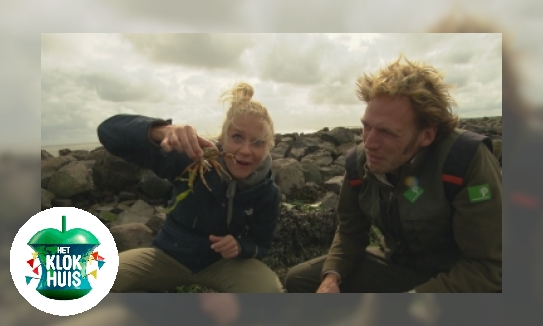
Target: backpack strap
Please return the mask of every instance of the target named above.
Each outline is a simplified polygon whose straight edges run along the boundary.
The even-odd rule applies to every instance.
[[[350,184],[355,190],[359,190],[361,185],[362,185],[363,181],[359,174],[357,169],[356,158],[357,146],[353,146],[353,147],[349,149],[345,155],[345,164],[346,176],[348,179]]]
[[[492,142],[490,138],[471,131],[466,131],[460,135],[453,144],[449,152],[443,167],[442,174],[442,179],[446,196],[449,202],[452,202],[454,198],[461,190],[464,184],[464,177],[475,153],[478,147],[481,142],[485,143],[492,153]]]

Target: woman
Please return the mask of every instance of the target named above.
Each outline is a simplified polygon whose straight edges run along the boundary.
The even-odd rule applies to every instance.
[[[151,169],[157,176],[168,179],[173,185],[173,197],[165,223],[153,241],[153,247],[129,250],[119,254],[119,269],[112,292],[159,291],[170,289],[180,285],[199,284],[221,292],[282,292],[281,286],[274,272],[260,261],[270,248],[279,212],[280,193],[272,178],[270,149],[274,146],[274,132],[273,123],[265,107],[258,102],[252,100],[253,88],[244,82],[221,95],[221,101],[230,105],[217,144],[218,150],[227,154],[216,158],[221,167],[208,165],[210,172],[202,173],[196,168],[193,185],[189,187],[188,173],[178,179],[188,166],[203,156],[205,148],[215,147],[215,144],[198,136],[194,128],[187,125],[172,125],[170,121],[132,115],[117,115],[106,120],[97,128],[100,141],[109,152],[141,167]]]

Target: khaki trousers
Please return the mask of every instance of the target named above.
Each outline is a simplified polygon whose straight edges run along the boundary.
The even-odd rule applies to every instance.
[[[193,273],[186,267],[160,249],[153,247],[151,248],[141,248],[129,250],[119,254],[119,269],[111,292],[131,292],[162,291],[175,288],[176,286],[198,284],[207,287],[219,292],[232,293],[273,293],[283,292],[281,284],[275,273],[263,263],[256,259],[247,259],[237,258],[220,260],[197,273]]]
[[[343,280],[340,286],[341,293],[391,293],[406,292],[411,290],[416,286],[425,282],[430,279],[432,275],[418,271],[396,264],[385,258],[381,251],[376,247],[369,247],[362,259],[356,264],[353,273]],[[321,275],[326,256],[322,256],[294,266],[287,274],[285,283],[286,291],[290,293],[302,292],[303,293],[315,293],[322,282]]]

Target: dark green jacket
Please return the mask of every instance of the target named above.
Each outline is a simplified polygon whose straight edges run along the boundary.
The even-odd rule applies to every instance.
[[[348,278],[356,262],[369,244],[369,232],[372,224],[376,225],[384,235],[386,257],[397,263],[418,270],[431,273],[435,276],[414,289],[418,292],[492,292],[501,291],[502,234],[502,198],[501,169],[496,159],[484,144],[480,144],[464,177],[464,186],[451,203],[446,199],[441,178],[442,168],[450,148],[462,131],[455,131],[452,135],[437,144],[422,149],[411,162],[404,164],[400,169],[400,180],[395,187],[381,182],[365,166],[363,143],[357,148],[357,163],[359,172],[366,184],[360,193],[349,185],[349,180],[345,178],[341,191],[338,206],[339,225],[323,269],[337,271],[343,279]],[[469,190],[479,190],[480,185],[489,185],[490,199],[470,202]],[[406,196],[409,191],[410,180],[417,180],[421,195],[412,203]]]

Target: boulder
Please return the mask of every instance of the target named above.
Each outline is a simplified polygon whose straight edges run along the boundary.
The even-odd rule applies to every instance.
[[[41,187],[46,189],[52,175],[62,167],[73,161],[77,160],[72,156],[63,156],[61,157],[52,157],[41,161]]]
[[[77,162],[72,162],[64,166],[52,175],[50,180],[48,183],[47,188],[50,192],[54,193],[57,198],[68,198],[89,191],[94,188],[90,170],[86,168],[84,163],[75,161]]]
[[[321,174],[323,180],[328,180],[333,177],[337,176],[341,176],[345,173],[345,169],[343,166],[335,165],[331,165],[322,167],[321,166],[319,170]]]
[[[344,178],[343,174],[342,176],[336,176],[324,182],[324,188],[329,191],[339,194],[343,183]]]
[[[53,199],[52,202],[52,206],[55,207],[73,207],[73,205],[71,199]]]
[[[146,171],[133,164],[126,162],[120,158],[112,155],[106,151],[98,151],[96,156],[92,174],[95,185],[100,189],[113,191],[117,193],[128,188],[136,187],[139,181],[145,173]]]
[[[54,207],[52,206],[52,202],[55,198],[55,195],[49,191],[48,191],[45,189],[41,189],[41,210],[45,210]]]
[[[164,224],[166,219],[166,214],[163,212],[155,212],[157,213],[153,214],[145,224],[152,231],[153,235],[156,235],[160,230]]]
[[[317,151],[306,156],[302,158],[301,162],[311,162],[311,163],[320,167],[327,166],[331,164],[334,160],[332,156],[330,151],[326,150],[317,150]]]
[[[151,246],[154,236],[152,232],[145,224],[141,223],[128,223],[130,224],[115,225],[110,228],[110,232],[114,239],[118,252],[122,252],[131,249],[149,247]]]
[[[44,150],[41,150],[41,160],[52,158],[55,156],[52,155],[48,152]]]
[[[336,148],[336,151],[338,155],[344,155],[348,152],[347,151],[356,146],[357,145],[353,142],[348,142],[350,143],[346,143],[342,144]]]
[[[320,200],[320,207],[323,209],[335,209],[337,206],[339,197],[337,193],[331,192],[327,192],[324,197]]]
[[[310,162],[306,161],[307,162],[301,162],[302,170],[304,174],[304,178],[306,182],[312,182],[318,185],[322,184],[322,176],[318,166],[317,166]]]
[[[168,180],[158,177],[153,171],[148,171],[139,182],[138,186],[141,191],[150,197],[156,199],[158,198],[171,197],[172,184]]]
[[[63,149],[59,150],[59,156],[66,156],[70,155],[74,157],[79,161],[85,160],[89,153],[89,151],[87,150],[73,150],[73,151],[69,149]]]
[[[288,197],[290,195],[292,187],[302,187],[305,183],[304,173],[302,169],[302,165],[297,160],[290,158],[285,158],[281,159],[273,160],[272,165],[272,170],[275,176],[275,180],[278,186],[283,194]]]
[[[290,151],[291,147],[291,146],[289,142],[279,142],[271,151],[272,160],[273,159],[278,159],[286,157]]]
[[[138,200],[127,210],[119,214],[117,220],[112,223],[114,225],[133,223],[147,223],[155,211],[154,207],[148,204],[142,200]]]
[[[346,128],[342,127],[336,127],[330,131],[326,132],[321,135],[321,139],[332,143],[336,146],[338,146],[345,143],[353,142],[354,138],[354,135],[352,131]]]
[[[343,155],[339,156],[333,163],[335,165],[336,165],[340,166],[345,167],[345,156]]]

